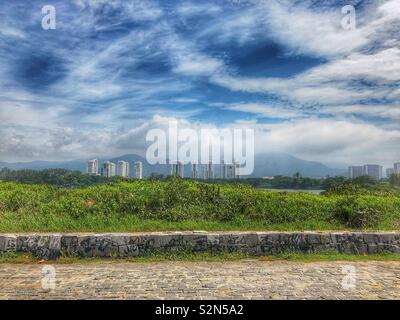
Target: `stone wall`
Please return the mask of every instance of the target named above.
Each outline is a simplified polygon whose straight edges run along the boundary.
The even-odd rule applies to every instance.
[[[242,252],[251,255],[271,255],[284,252],[318,252],[330,250],[343,253],[368,254],[383,252],[389,252],[400,253],[400,232],[313,232],[179,232],[120,234],[0,234],[0,252],[28,252],[45,259],[55,259],[62,255],[77,255],[83,257],[137,257],[159,252],[175,252],[180,251],[222,253]]]

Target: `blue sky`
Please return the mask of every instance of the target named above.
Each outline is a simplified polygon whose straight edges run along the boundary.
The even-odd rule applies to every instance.
[[[178,119],[184,127],[243,127],[256,129],[256,152],[285,152],[310,160],[318,160],[331,165],[341,165],[376,162],[387,165],[400,160],[400,41],[398,32],[400,24],[400,4],[397,0],[329,1],[242,0],[178,1],[111,0],[31,1],[16,0],[0,2],[0,161],[26,161],[34,159],[71,159],[145,152],[145,133],[152,128],[165,127],[170,118]],[[344,30],[341,25],[343,5],[355,5],[358,26],[353,30]],[[52,4],[56,10],[57,30],[43,30],[41,7]]]

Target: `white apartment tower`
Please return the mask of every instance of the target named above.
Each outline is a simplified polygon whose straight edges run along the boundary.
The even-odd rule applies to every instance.
[[[363,176],[364,174],[363,170],[363,166],[350,166],[348,170],[348,176],[351,180],[352,179]]]
[[[177,176],[183,178],[184,176],[184,166],[182,161],[177,161],[177,163],[173,163],[172,165],[171,174],[173,176]]]
[[[234,162],[234,177],[235,179],[239,179],[240,165],[238,162]]]
[[[227,177],[227,170],[228,166],[226,165],[224,160],[221,160],[220,169],[220,178],[222,179],[226,179]]]
[[[214,178],[213,166],[211,160],[208,164],[204,165],[203,170],[204,168],[204,175],[203,175],[205,180],[212,179]]]
[[[229,164],[227,167],[227,173],[226,175],[227,179],[237,179],[238,177],[237,172],[238,174],[238,164],[236,163],[232,163],[234,164]]]
[[[364,165],[363,168],[363,174],[364,176],[368,176],[375,180],[379,180],[383,178],[383,167],[379,165]]]
[[[398,162],[394,164],[394,174],[399,175],[400,175],[400,162]]]
[[[98,160],[96,159],[92,159],[94,160],[89,160],[87,166],[87,173],[93,175],[98,175]]]
[[[387,168],[386,171],[386,177],[389,178],[394,174],[394,168]]]
[[[196,163],[192,163],[191,166],[191,178],[193,179],[197,179],[198,177],[198,168]]]
[[[137,179],[141,179],[139,180],[143,179],[143,165],[141,161],[136,161],[135,164],[135,178]]]
[[[129,176],[129,163],[125,161],[120,160],[119,162],[118,160],[118,176],[125,177],[123,178],[128,178]]]
[[[109,161],[107,161],[103,163],[103,168],[102,173],[104,177],[112,177],[116,175],[116,165],[113,163]]]

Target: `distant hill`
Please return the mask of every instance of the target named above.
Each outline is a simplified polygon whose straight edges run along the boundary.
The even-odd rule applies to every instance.
[[[345,170],[341,169],[332,169],[319,162],[303,160],[287,154],[276,153],[274,154],[266,154],[256,155],[255,160],[255,169],[251,177],[257,177],[281,175],[290,176],[297,172],[306,177],[323,177],[328,175],[332,176],[339,175],[345,175]],[[86,172],[87,165],[85,160],[74,160],[72,161],[59,162],[53,161],[43,161],[21,162],[14,163],[0,162],[0,168],[6,167],[12,169],[30,169],[37,170],[59,168],[71,170],[77,170],[82,172]],[[131,175],[134,176],[134,161],[143,161],[143,172],[144,176],[148,176],[153,173],[169,175],[171,170],[169,165],[151,165],[141,156],[133,154],[128,154],[110,159],[105,159],[99,158],[100,163],[107,160],[117,163],[119,159],[130,163],[130,167]],[[190,166],[186,165],[184,169],[185,176],[190,176]],[[217,176],[219,175],[219,165],[214,165],[214,171]],[[202,177],[201,169],[198,176]]]
[[[302,176],[313,177],[321,177],[328,176],[345,175],[346,171],[343,169],[332,169],[319,162],[303,160],[287,154],[277,153],[273,154],[263,154],[255,156],[255,169],[252,176],[256,177],[281,175],[286,176],[291,176],[298,171]]]

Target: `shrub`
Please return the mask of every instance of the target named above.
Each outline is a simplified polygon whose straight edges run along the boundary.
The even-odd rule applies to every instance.
[[[377,208],[372,206],[367,203],[363,202],[361,198],[359,198],[352,196],[354,197],[348,197],[338,201],[337,206],[335,212],[335,218],[344,223],[348,226],[352,228],[363,228],[374,227],[378,226],[382,219],[383,213]]]
[[[400,220],[400,197],[393,195],[388,196],[378,195],[326,195],[322,196],[305,193],[294,193],[259,190],[238,183],[220,185],[174,178],[166,181],[126,181],[113,184],[99,185],[78,189],[70,189],[33,185],[0,182],[0,229],[8,231],[7,223],[17,226],[24,226],[24,231],[42,228],[45,224],[50,226],[50,221],[57,221],[57,226],[69,225],[73,226],[90,221],[93,230],[98,225],[104,225],[108,220],[110,231],[120,221],[135,221],[156,220],[160,223],[179,222],[189,221],[194,222],[246,224],[262,227],[280,225],[310,226],[310,222],[314,225],[331,225],[337,227],[363,228],[382,227],[396,229]],[[9,223],[3,219],[7,215]]]

